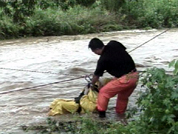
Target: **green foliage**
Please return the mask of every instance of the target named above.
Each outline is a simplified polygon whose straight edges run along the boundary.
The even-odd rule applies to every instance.
[[[69,9],[71,7],[75,7],[73,6],[79,5],[87,7],[89,7],[93,4],[94,4],[96,0],[59,0],[59,4],[62,9],[65,10]]]
[[[62,10],[66,10],[70,8],[70,7],[74,7],[75,4],[76,6],[76,0],[59,0],[59,4],[62,9]]]
[[[16,37],[39,36],[67,35],[76,34],[83,34],[99,32],[105,32],[125,29],[146,28],[178,27],[178,0],[116,0],[110,1],[112,0],[37,0],[39,1],[31,0],[17,0],[13,1],[0,1],[0,9],[1,25],[0,29],[1,39],[12,38]]]
[[[60,133],[69,132],[74,133],[78,130],[76,129],[77,127],[77,123],[81,123],[79,122],[81,121],[77,122],[78,121],[71,122],[73,121],[65,122],[57,122],[57,121],[50,118],[47,118],[46,123],[48,125],[44,126],[22,126],[22,130],[27,132],[31,130],[35,131],[39,134],[51,134],[53,132],[62,132]]]
[[[24,35],[36,36],[45,35],[62,35],[79,34],[83,34],[102,31],[106,31],[114,28],[113,28],[116,23],[114,20],[113,22],[115,15],[109,16],[107,12],[103,12],[100,8],[96,8],[92,10],[88,9],[84,9],[86,8],[78,5],[65,11],[58,9],[56,12],[56,9],[49,8],[45,10],[43,10],[39,9],[35,11],[36,13],[31,17],[26,19],[26,22],[21,32]],[[116,29],[119,29],[119,26],[115,28]]]
[[[145,128],[145,132],[150,133],[153,131],[171,134],[176,134],[176,133],[178,129],[178,84],[177,86],[178,80],[178,76],[176,75],[172,75],[166,74],[164,69],[154,68],[147,70],[144,75],[145,75],[143,79],[141,80],[143,84],[146,88],[141,94],[140,98],[138,100],[138,105],[142,110],[142,114],[140,117],[140,122],[145,125],[143,125],[143,128]],[[174,62],[175,68],[176,66],[175,70],[178,70],[178,65],[177,67],[178,62]]]
[[[77,4],[81,4],[80,5],[88,7],[95,3],[96,0],[76,0]]]
[[[178,73],[178,60],[174,60],[170,62],[169,67],[173,67],[174,69],[173,73],[175,74],[173,75],[177,75]]]
[[[4,12],[4,13],[13,18],[13,22],[16,23],[22,23],[24,22],[26,17],[32,15],[34,12],[35,1],[33,0],[25,0],[19,1],[15,0],[17,1],[11,1],[7,2],[5,7],[3,8]]]
[[[110,11],[111,12],[116,12],[120,11],[120,10],[125,3],[125,0],[100,0],[101,2],[102,7],[103,7]]]
[[[22,31],[26,33],[23,33],[29,35],[33,36],[48,35],[54,35],[59,32],[59,28],[58,23],[60,23],[56,21],[56,16],[57,14],[55,10],[49,8],[45,10],[38,9],[40,10],[36,10],[36,11],[35,15],[34,15],[30,18],[26,20],[26,25],[25,25],[23,30],[25,31]],[[56,25],[56,27],[53,26]]]
[[[46,124],[45,126],[22,126],[22,130],[27,132],[32,130],[38,132],[40,134],[44,133],[47,134],[55,132],[62,133],[82,134],[96,134],[105,133],[104,131],[109,127],[111,123],[109,122],[103,122],[95,121],[92,119],[87,118],[85,117],[81,117],[83,118],[78,117],[75,121],[64,121],[66,122],[58,121],[54,120],[50,118],[47,119]]]
[[[0,8],[5,7],[6,6],[6,2],[1,0],[0,1]]]
[[[176,0],[135,0],[129,1],[131,0],[126,0],[126,2],[123,6],[123,14],[124,12],[127,16],[128,23],[137,25],[137,27],[150,27],[154,28],[171,27],[177,27],[178,21],[178,1]]]
[[[59,1],[57,0],[58,1],[50,0],[38,0],[36,5],[38,5],[36,6],[44,10],[51,7],[56,7],[57,6],[58,8],[59,4]]]
[[[7,16],[2,16],[1,20],[0,21],[0,39],[5,39],[10,38],[14,37],[12,38],[17,38],[19,34],[19,32],[20,26],[16,24],[14,24],[11,18]]]

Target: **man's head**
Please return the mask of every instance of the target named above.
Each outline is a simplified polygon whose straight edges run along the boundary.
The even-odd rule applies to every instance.
[[[88,46],[95,54],[100,55],[101,55],[101,54],[103,50],[104,46],[103,42],[99,39],[98,38],[95,38],[91,39]]]

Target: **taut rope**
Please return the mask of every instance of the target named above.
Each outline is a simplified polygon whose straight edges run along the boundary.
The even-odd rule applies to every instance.
[[[149,40],[143,43],[130,51],[128,52],[130,53],[135,50],[149,42],[159,36],[168,31],[170,29],[168,29],[155,36]]]
[[[65,80],[54,82],[46,84],[34,86],[32,87],[23,88],[14,90],[12,90],[1,92],[0,93],[1,94],[12,93],[10,92],[20,91],[28,89],[32,89],[42,87],[49,85],[56,84],[68,81],[70,81],[83,78],[89,77],[89,75],[84,75],[86,76],[82,76],[75,78],[73,78]],[[91,74],[90,73],[90,75],[91,75]]]

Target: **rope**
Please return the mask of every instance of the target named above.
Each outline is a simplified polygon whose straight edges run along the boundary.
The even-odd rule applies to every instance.
[[[53,74],[57,74],[59,73],[55,73],[48,71],[49,72],[38,71],[28,70],[18,69],[6,68],[0,67],[0,69],[6,70],[17,71],[31,72],[40,73]]]
[[[37,85],[37,86],[33,86],[33,87],[21,88],[21,89],[16,89],[16,90],[9,90],[9,91],[0,92],[0,94],[6,94],[7,93],[15,92],[15,91],[22,91],[22,90],[26,90],[26,89],[34,89],[35,88],[43,87],[48,85],[52,85],[52,84],[58,84],[58,83],[66,82],[66,81],[72,81],[73,80],[84,78],[88,77],[89,75],[81,76],[76,78],[72,78],[67,80],[62,80],[62,81],[52,82],[53,83],[43,84],[43,85]],[[91,75],[91,74],[90,74]]]
[[[170,29],[168,29],[155,36],[149,40],[143,43],[130,51],[128,52],[130,53],[135,50],[149,42],[159,36],[168,31]]]

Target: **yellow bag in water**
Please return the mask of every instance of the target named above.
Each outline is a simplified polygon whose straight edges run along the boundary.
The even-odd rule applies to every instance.
[[[79,104],[77,103],[73,100],[56,99],[51,103],[50,108],[50,110],[48,114],[50,116],[65,114],[69,113],[73,113],[77,112],[78,108],[79,108]],[[96,109],[96,101],[98,93],[96,91],[90,90],[89,89],[89,93],[86,95],[82,96],[82,98],[80,100],[81,113],[92,112],[94,112]]]
[[[75,113],[78,109],[79,108],[79,104],[75,103],[75,101],[73,100],[56,99],[51,103],[50,108],[51,108],[48,114],[50,116],[51,116],[59,114],[60,114]]]
[[[98,93],[99,92],[94,91],[90,89],[88,94],[83,96],[80,101],[80,105],[82,109],[82,113],[89,112],[94,112],[96,109],[96,101]]]
[[[93,112],[96,110],[96,102],[98,94],[99,93],[95,91],[90,89],[85,90],[87,91],[86,95],[83,95],[80,100],[80,105],[73,100],[56,99],[52,102],[50,106],[50,110],[48,114],[50,116],[59,115],[69,113],[74,113],[78,111],[78,110],[80,106],[81,110],[80,113]],[[101,84],[99,85],[103,86],[104,85],[112,79],[108,79],[104,78],[106,79],[101,80]]]

